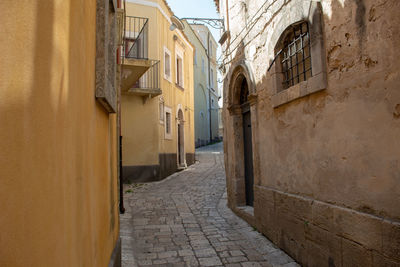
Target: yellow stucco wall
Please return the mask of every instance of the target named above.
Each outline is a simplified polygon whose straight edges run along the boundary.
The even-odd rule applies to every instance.
[[[50,0],[35,1],[0,1],[0,47],[2,52],[0,56],[0,149],[0,200],[2,212],[0,219],[0,266],[107,266],[118,235],[119,226],[118,215],[116,120],[115,115],[109,115],[95,99],[95,41],[96,1]]]
[[[122,98],[122,120],[123,148],[123,166],[148,165],[154,165],[159,164],[159,153],[166,154],[177,153],[177,121],[175,120],[178,110],[178,105],[180,105],[184,114],[185,124],[185,153],[194,153],[194,127],[193,62],[193,47],[187,40],[182,33],[177,33],[178,30],[173,31],[169,31],[170,23],[165,16],[171,17],[173,12],[170,12],[164,2],[156,1],[150,1],[159,6],[163,10],[164,15],[157,7],[130,3],[126,2],[126,12],[127,16],[149,17],[149,58],[152,59],[160,60],[159,66],[160,70],[159,76],[162,95],[153,98],[148,100],[144,103],[141,96],[125,95]],[[159,121],[159,108],[160,98],[162,98],[166,107],[171,108],[172,116],[172,139],[165,139],[164,129],[165,125]],[[176,59],[175,46],[179,46],[184,52],[184,89],[178,88],[175,83],[176,79],[175,66]],[[164,46],[171,52],[171,81],[164,78]],[[178,36],[178,41],[173,40],[174,35]]]

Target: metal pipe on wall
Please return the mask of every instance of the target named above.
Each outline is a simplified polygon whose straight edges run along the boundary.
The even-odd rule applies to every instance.
[[[208,81],[209,105],[209,124],[210,140],[210,144],[212,141],[212,117],[211,98],[211,84],[210,65],[210,33],[208,29],[207,41],[208,43],[207,45],[208,49],[207,49],[208,67]]]

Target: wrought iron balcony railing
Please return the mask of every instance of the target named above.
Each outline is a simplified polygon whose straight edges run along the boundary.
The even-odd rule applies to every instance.
[[[158,60],[152,60],[152,64],[150,68],[145,72],[135,84],[133,87],[135,89],[150,89],[148,90],[160,89],[159,74],[159,66],[160,61]]]
[[[148,59],[148,18],[137,17],[131,16],[126,16],[125,33],[123,51],[124,58],[143,59]]]

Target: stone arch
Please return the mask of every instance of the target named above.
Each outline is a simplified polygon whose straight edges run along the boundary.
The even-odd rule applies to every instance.
[[[291,27],[302,22],[307,22],[310,41],[309,45],[310,49],[312,74],[307,79],[307,86],[300,90],[298,86],[291,86],[287,88],[283,88],[283,75],[272,75],[272,88],[271,105],[275,108],[301,97],[323,90],[327,88],[326,61],[326,51],[324,46],[323,29],[323,24],[322,7],[320,2],[310,1],[306,3],[300,0],[294,0],[288,3],[284,8],[291,11],[289,16],[281,17],[274,22],[275,27],[273,33],[269,39],[268,44],[268,48],[270,60],[270,68],[274,69],[273,73],[277,74],[282,73],[282,68],[280,62],[276,57],[280,51],[279,47],[286,36],[286,34]]]
[[[250,95],[256,94],[256,86],[252,70],[249,63],[245,60],[241,60],[235,64],[232,69],[233,69],[229,83],[228,104],[229,102],[228,108],[231,112],[231,109],[240,105],[240,87],[244,78],[247,82],[248,89]]]
[[[231,132],[229,144],[232,157],[233,171],[230,175],[229,187],[235,192],[235,196],[234,203],[230,203],[231,207],[235,209],[241,206],[252,206],[252,199],[249,204],[249,196],[254,199],[254,195],[253,191],[249,192],[248,177],[248,168],[250,165],[251,171],[252,184],[249,188],[253,188],[254,182],[254,161],[251,159],[248,161],[246,160],[253,157],[253,133],[246,134],[245,128],[248,128],[247,123],[251,129],[256,123],[256,96],[256,85],[254,81],[254,77],[249,63],[245,60],[241,60],[234,64],[232,72],[227,76],[228,80],[228,112],[227,114],[230,118],[229,131]],[[249,93],[245,103],[241,103],[241,93],[244,85]],[[251,142],[246,142],[247,139]]]
[[[276,45],[279,43],[287,29],[292,25],[302,21],[307,21],[310,26],[310,34],[313,40],[322,38],[322,10],[321,3],[312,1],[310,1],[306,5],[303,0],[296,0],[289,3],[286,7],[289,10],[295,10],[295,12],[290,12],[290,16],[282,16],[279,20],[274,23],[275,27],[272,35],[268,41],[268,50],[271,54],[270,56],[272,61],[275,55],[274,54]]]

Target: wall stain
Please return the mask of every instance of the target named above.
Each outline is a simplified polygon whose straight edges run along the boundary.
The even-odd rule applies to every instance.
[[[365,35],[366,30],[366,26],[365,19],[366,9],[365,5],[364,0],[356,0],[355,2],[357,6],[356,13],[355,21],[358,28],[359,38],[359,45],[361,51],[362,49],[362,42]]]
[[[396,119],[400,119],[400,104],[397,104],[395,107],[395,111],[393,113],[393,117]]]

